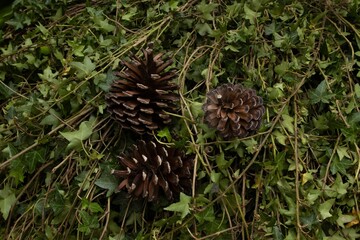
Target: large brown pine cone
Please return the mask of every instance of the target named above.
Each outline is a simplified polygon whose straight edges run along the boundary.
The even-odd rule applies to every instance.
[[[193,160],[191,157],[183,155],[178,149],[173,148],[169,148],[156,142],[151,141],[147,142],[140,140],[136,146],[135,144],[131,153],[127,155],[123,155],[119,156],[120,164],[127,169],[123,170],[113,170],[112,174],[119,178],[123,179],[119,185],[118,190],[126,188],[130,196],[137,198],[147,198],[148,201],[153,201],[158,199],[159,194],[165,194],[168,200],[172,200],[178,197],[180,192],[191,193],[192,182]]]
[[[117,121],[125,128],[131,129],[139,134],[150,133],[154,130],[158,129],[171,122],[171,116],[165,112],[176,113],[176,103],[179,99],[179,94],[174,92],[179,88],[176,84],[170,82],[176,75],[175,70],[163,71],[174,62],[170,59],[162,59],[163,53],[153,56],[152,44],[149,44],[147,49],[143,50],[143,60],[134,55],[129,62],[123,61],[122,63],[127,69],[117,74],[120,78],[111,85],[109,92],[106,96],[107,108],[112,117]]]
[[[205,121],[210,127],[215,128],[224,138],[228,139],[236,137],[245,137],[254,134],[261,124],[261,120],[265,110],[262,98],[256,95],[255,90],[245,88],[240,84],[229,84],[220,85],[221,86],[208,92],[206,101],[203,107],[205,114]]]

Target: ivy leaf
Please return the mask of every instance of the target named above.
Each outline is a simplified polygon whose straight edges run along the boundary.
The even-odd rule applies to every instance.
[[[161,138],[165,137],[168,142],[171,142],[172,141],[172,137],[168,128],[169,127],[166,127],[164,128],[159,131],[158,130],[157,136]]]
[[[331,189],[333,192],[337,193],[337,198],[339,198],[343,196],[347,193],[347,190],[349,185],[348,181],[347,183],[343,183],[341,175],[338,173],[335,181]]]
[[[112,175],[106,172],[104,172],[101,176],[100,178],[95,181],[95,185],[101,188],[109,190],[108,191],[106,195],[108,197],[115,191],[118,185],[118,182],[116,178]]]
[[[35,170],[38,163],[42,163],[45,162],[45,157],[44,159],[45,151],[44,149],[41,149],[37,151],[31,151],[29,152],[24,155],[25,165],[27,166],[28,170],[29,173],[33,173]]]
[[[349,223],[355,220],[356,222],[357,217],[354,215],[346,215],[341,213],[336,221],[337,224],[343,228],[345,228],[344,224],[347,223]]]
[[[12,190],[8,185],[5,185],[3,189],[1,190],[0,191],[0,210],[4,219],[6,220],[7,219],[11,208],[16,202],[16,198],[15,194]]]
[[[354,90],[355,92],[356,97],[359,98],[360,98],[360,85],[357,83],[356,82]]]
[[[202,15],[201,17],[206,20],[212,21],[213,20],[213,16],[211,14],[215,9],[218,5],[219,4],[209,3],[205,3],[205,1],[202,1],[197,7],[198,11],[202,13]]]
[[[78,228],[79,231],[85,233],[85,235],[87,235],[91,233],[91,229],[95,229],[99,227],[100,225],[98,221],[97,216],[92,216],[85,211],[81,210],[79,214],[81,219],[82,223]]]
[[[180,193],[180,201],[176,203],[174,203],[163,209],[169,211],[177,212],[181,213],[181,219],[183,219],[186,215],[190,213],[189,206],[190,200],[191,202],[191,197],[184,194],[185,193]]]
[[[329,100],[336,95],[334,94],[329,93],[327,89],[327,85],[325,80],[324,80],[317,86],[318,87],[314,90],[309,91],[309,95],[310,101],[311,104],[315,104],[321,102],[325,103],[329,103]]]
[[[282,122],[283,126],[291,133],[293,134],[294,132],[294,128],[293,121],[294,123],[294,118],[288,115],[284,114],[282,116],[283,121]]]
[[[88,207],[89,209],[92,213],[96,213],[98,212],[103,213],[104,211],[101,206],[97,203],[95,202],[91,202]]]
[[[100,88],[106,92],[108,92],[110,88],[111,83],[116,79],[117,79],[116,75],[114,73],[110,68],[106,74],[106,78],[101,81],[95,82],[95,79],[98,80],[98,78],[95,78],[94,80],[95,84],[99,86]]]
[[[273,235],[275,240],[280,240],[284,239],[284,237],[279,226],[274,226],[273,229]]]
[[[313,229],[311,228],[316,227],[316,225],[319,221],[316,214],[317,213],[311,212],[305,214],[303,214],[305,215],[300,217],[302,225],[308,227],[306,228]]]
[[[335,201],[335,199],[330,199],[324,202],[325,203],[320,204],[319,208],[319,212],[323,220],[327,218],[332,216],[332,214],[330,212],[331,208],[333,205]]]
[[[262,13],[258,13],[249,8],[247,4],[244,5],[245,19],[248,19],[249,21],[252,25],[255,24],[255,20],[262,15],[260,14]]]
[[[205,210],[201,211],[200,212],[195,214],[195,218],[199,221],[200,224],[204,223],[205,221],[210,222],[216,221],[215,220],[215,215],[214,210],[212,206],[208,207]]]
[[[97,23],[101,29],[102,29],[107,32],[111,32],[115,30],[115,26],[111,24],[110,25],[107,19],[103,20],[101,20],[97,21]]]
[[[89,199],[85,198],[84,198],[80,201],[82,201],[82,210],[84,210],[89,209],[91,213],[96,213],[98,212],[103,213],[104,211],[101,207],[97,202],[91,202]]]
[[[231,161],[227,161],[225,158],[225,156],[224,152],[220,152],[216,157],[216,164],[218,168],[219,166],[219,169],[224,170],[231,164]]]
[[[350,158],[350,157],[347,151],[348,149],[347,147],[339,146],[337,149],[337,153],[339,157],[340,162],[344,157],[349,158]]]
[[[85,56],[83,63],[79,62],[72,62],[69,64],[77,69],[77,76],[80,78],[82,78],[88,75],[94,70],[96,66],[91,60],[88,56]]]
[[[131,7],[133,8],[130,8],[126,14],[122,15],[122,20],[129,21],[131,21],[131,18],[137,14],[137,8],[135,7]]]
[[[349,117],[348,123],[351,125],[353,125],[357,124],[360,120],[360,112],[354,112],[356,113],[352,113]]]
[[[50,66],[47,66],[44,70],[42,74],[40,73],[38,74],[39,78],[45,82],[49,82],[53,83],[57,85],[59,84],[59,80],[58,82],[57,77],[59,73],[56,71],[53,73]]]
[[[77,147],[80,146],[82,141],[87,139],[91,136],[92,132],[92,129],[93,121],[85,121],[80,124],[79,130],[71,132],[60,132],[60,134],[70,142],[67,147],[68,149],[72,149]]]
[[[20,157],[15,159],[11,162],[10,167],[9,176],[13,177],[15,181],[15,184],[18,185],[19,183],[24,181],[25,175],[24,177],[25,169],[24,162],[22,157]]]
[[[352,161],[351,160],[346,158],[341,161],[340,161],[338,157],[336,156],[332,162],[330,168],[331,173],[334,174],[338,173],[338,172],[345,175],[346,173],[347,175],[347,169],[353,165]]]
[[[49,115],[45,116],[41,121],[39,124],[42,125],[51,125],[53,130],[56,126],[58,126],[60,122],[59,120],[60,118],[61,117],[59,113],[53,109],[50,109],[49,111]]]
[[[285,146],[286,145],[285,140],[286,142],[287,137],[279,131],[277,130],[275,130],[272,135],[276,138],[277,142],[278,142],[283,145]]]
[[[210,26],[209,24],[205,23],[197,23],[195,27],[195,28],[201,36],[205,36],[207,34],[211,35],[213,32],[213,31]]]

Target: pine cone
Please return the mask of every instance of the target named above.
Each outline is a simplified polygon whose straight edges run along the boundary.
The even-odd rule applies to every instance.
[[[169,59],[162,60],[163,53],[153,56],[152,44],[149,44],[147,49],[143,50],[144,60],[140,59],[136,56],[132,57],[130,62],[123,61],[122,64],[126,66],[126,70],[117,74],[120,78],[111,85],[110,90],[106,97],[108,107],[108,111],[112,116],[117,121],[125,128],[131,129],[140,134],[149,133],[171,122],[171,116],[165,112],[175,113],[176,109],[176,103],[179,99],[179,95],[173,91],[179,89],[176,84],[168,82],[176,76],[175,70],[164,71],[167,67],[171,65],[173,61]]]
[[[184,192],[189,193],[192,185],[191,176],[192,176],[193,160],[192,158],[182,155],[178,149],[168,147],[152,141],[147,142],[140,140],[129,155],[124,155],[119,156],[120,164],[126,168],[126,170],[113,170],[112,174],[119,178],[123,179],[117,188],[120,190],[126,187],[128,194],[136,198],[140,197],[145,198],[150,202],[158,199],[158,196],[160,192],[164,193],[168,200],[172,200],[178,196],[180,192]]]
[[[256,95],[255,90],[245,88],[240,84],[228,84],[220,85],[221,86],[208,92],[206,101],[203,107],[205,114],[205,121],[209,126],[218,130],[218,131],[224,138],[229,139],[235,137],[245,137],[254,134],[261,124],[261,119],[265,111],[262,98]]]

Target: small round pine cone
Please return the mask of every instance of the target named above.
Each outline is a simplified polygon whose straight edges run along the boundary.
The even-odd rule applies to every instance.
[[[261,124],[262,117],[265,111],[262,98],[256,95],[255,90],[245,88],[240,84],[233,84],[229,83],[220,86],[208,92],[206,101],[203,107],[205,113],[204,120],[210,127],[215,128],[226,139],[230,139],[236,137],[242,138],[254,134]]]
[[[192,182],[193,160],[191,157],[183,155],[180,150],[173,148],[169,148],[156,142],[151,141],[147,142],[140,140],[134,147],[131,153],[127,155],[123,155],[119,156],[119,163],[127,170],[113,170],[112,174],[119,178],[123,179],[119,185],[118,190],[125,188],[127,189],[129,195],[138,198],[146,198],[149,202],[157,200],[160,194],[164,194],[170,201],[179,196],[180,192],[191,193]]]

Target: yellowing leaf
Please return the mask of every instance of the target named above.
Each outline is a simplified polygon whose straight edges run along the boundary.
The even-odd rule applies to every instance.
[[[304,173],[302,176],[301,181],[303,185],[309,181],[312,181],[313,180],[313,176],[311,172],[306,172],[308,173]]]
[[[360,225],[360,217],[359,219],[360,212],[355,210],[354,208],[351,214],[353,216],[355,216],[355,218],[351,221],[346,224],[346,228],[349,228],[356,225]]]

